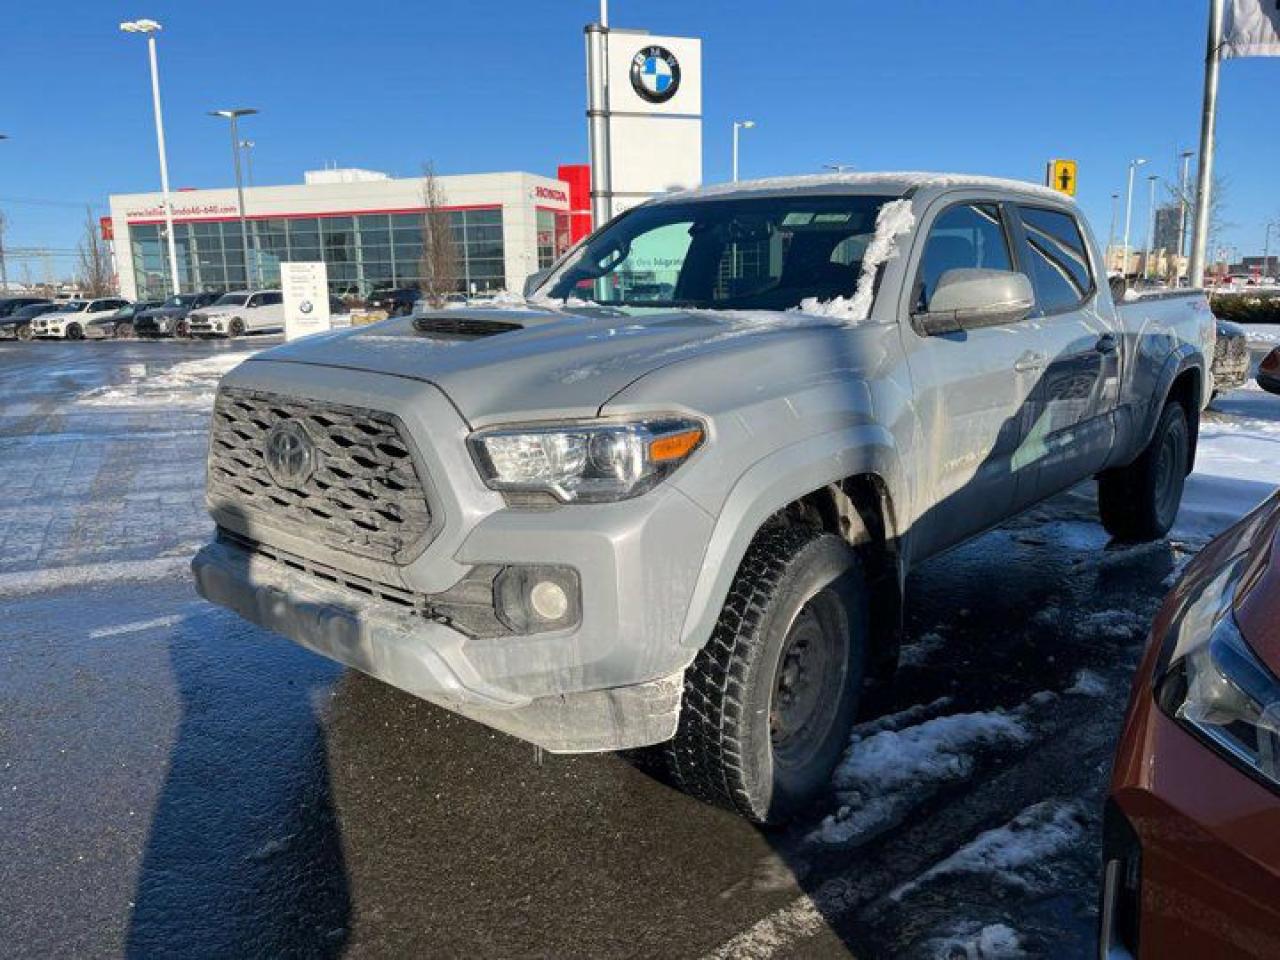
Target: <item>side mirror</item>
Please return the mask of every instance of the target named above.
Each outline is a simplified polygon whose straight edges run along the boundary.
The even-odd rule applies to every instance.
[[[529,275],[525,280],[523,288],[523,296],[528,297],[550,276],[551,270],[547,268],[535,272]]]
[[[1023,273],[1001,270],[965,268],[945,271],[941,276],[924,312],[912,317],[922,333],[929,336],[1018,322],[1026,318],[1034,308],[1034,294],[1029,280]]]

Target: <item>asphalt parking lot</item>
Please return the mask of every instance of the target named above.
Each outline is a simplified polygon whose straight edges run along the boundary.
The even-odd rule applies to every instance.
[[[319,658],[198,599],[185,572],[188,557],[211,530],[202,508],[205,422],[217,375],[241,353],[263,343],[0,343],[0,891],[0,944],[14,956],[938,957],[1091,955],[1102,791],[1147,621],[1196,542],[1186,537],[1134,549],[1113,549],[1093,520],[1091,494],[1076,491],[926,566],[910,582],[909,634],[899,681],[867,702],[859,737],[921,764],[878,768],[870,749],[842,767],[828,804],[786,832],[765,832],[674,792],[617,756],[536,757],[532,748]]]

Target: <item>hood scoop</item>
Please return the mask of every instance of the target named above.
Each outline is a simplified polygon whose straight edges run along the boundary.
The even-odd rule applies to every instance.
[[[413,328],[421,333],[453,335],[474,338],[488,337],[523,329],[523,325],[516,322],[480,318],[463,314],[444,313],[421,315],[413,318]]]

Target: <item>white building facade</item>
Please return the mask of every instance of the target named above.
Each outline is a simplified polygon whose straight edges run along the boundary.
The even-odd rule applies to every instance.
[[[417,286],[422,273],[425,202],[423,178],[394,178],[362,169],[309,171],[303,184],[253,187],[243,190],[249,245],[247,270],[235,189],[181,190],[171,194],[180,286],[183,292],[277,287],[281,262],[324,261],[332,293],[364,295],[377,289]],[[571,243],[569,186],[560,180],[523,172],[436,176],[436,187],[453,234],[457,291],[475,293],[521,290],[527,276],[551,264]],[[161,297],[173,291],[160,193],[110,196],[111,230],[121,295],[136,299]]]

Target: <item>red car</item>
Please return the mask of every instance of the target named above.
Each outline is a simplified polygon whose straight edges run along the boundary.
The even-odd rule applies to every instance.
[[[1149,647],[1135,679],[1105,811],[1100,956],[1156,958],[1280,958],[1280,496],[1276,494],[1216,540],[1191,563],[1156,618]]]
[[[1257,377],[1257,381],[1262,388],[1270,392],[1280,394],[1280,347],[1275,347],[1263,360],[1260,365]]]

